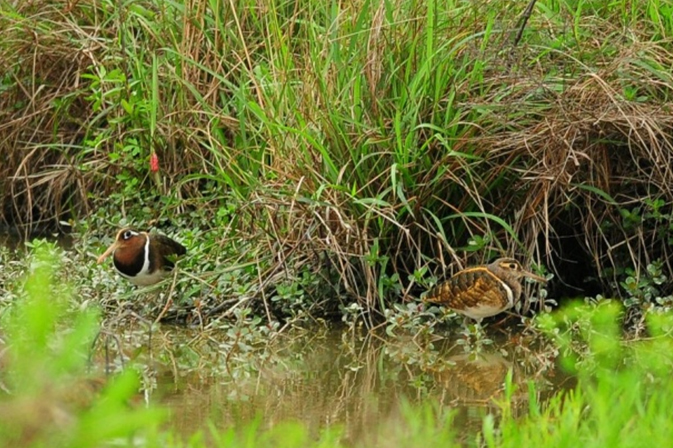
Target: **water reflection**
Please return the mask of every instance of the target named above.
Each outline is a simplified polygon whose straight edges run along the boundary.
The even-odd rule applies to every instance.
[[[369,335],[355,335],[341,329],[332,329],[299,336],[287,336],[269,346],[259,365],[241,370],[231,365],[219,376],[210,376],[194,371],[188,374],[166,372],[158,378],[160,401],[172,410],[171,423],[181,433],[187,435],[204,428],[209,417],[218,428],[232,427],[259,417],[264,428],[289,419],[301,420],[314,432],[328,425],[338,425],[345,430],[346,444],[364,443],[378,424],[398,418],[400,401],[405,400],[416,403],[432,400],[455,412],[454,422],[464,440],[469,440],[481,428],[483,417],[489,413],[498,413],[496,402],[504,398],[504,385],[510,368],[515,389],[511,402],[514,415],[525,413],[528,396],[527,381],[534,382],[540,400],[560,387],[566,378],[555,369],[552,349],[548,347],[531,348],[531,341],[520,337],[501,337],[492,345],[466,349],[453,338],[420,344],[411,338],[407,340],[387,340]]]
[[[4,227],[0,226],[0,249],[11,251],[21,251],[25,249],[26,242],[29,242],[36,238],[43,238],[49,241],[54,241],[60,246],[66,248],[72,247],[74,240],[72,235],[63,233],[51,233],[43,231],[26,232],[22,233],[17,229]]]

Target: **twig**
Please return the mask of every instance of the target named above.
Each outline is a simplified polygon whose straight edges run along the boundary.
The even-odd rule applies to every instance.
[[[521,39],[524,30],[528,20],[532,13],[533,8],[537,0],[531,0],[524,12],[521,19],[521,25],[518,33],[513,43],[513,47],[516,47]]]
[[[170,289],[168,293],[168,298],[164,307],[160,313],[154,321],[154,325],[158,324],[164,316],[170,307],[173,303],[172,296],[175,290],[176,283],[177,279],[177,273],[178,269],[176,268],[173,272],[173,278]]]

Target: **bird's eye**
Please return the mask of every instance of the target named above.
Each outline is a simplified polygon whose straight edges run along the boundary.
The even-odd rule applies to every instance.
[[[124,240],[128,240],[133,236],[133,232],[131,230],[127,230],[123,233],[122,237]]]
[[[518,268],[517,264],[513,263],[511,263],[508,265],[509,269],[513,270],[517,270]]]

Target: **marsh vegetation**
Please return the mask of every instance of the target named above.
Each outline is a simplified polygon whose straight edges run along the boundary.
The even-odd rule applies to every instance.
[[[379,1],[121,0],[0,0],[0,231],[24,236],[19,244],[0,245],[1,384],[0,424],[4,440],[36,446],[100,446],[108,442],[165,446],[405,446],[473,444],[484,446],[616,446],[668,440],[670,345],[669,309],[673,301],[671,96],[673,92],[673,4],[668,0],[608,1]],[[551,280],[542,288],[526,285],[525,300],[499,331],[489,320],[484,334],[463,328],[457,315],[419,303],[419,295],[460,268],[509,255]],[[179,240],[189,250],[172,279],[139,291],[94,262],[121,226],[153,228]],[[249,399],[269,410],[250,389],[258,383],[266,396],[331,369],[325,376],[326,401],[319,407],[321,392],[302,389],[284,397],[272,419],[254,419],[249,407],[216,408],[212,425],[194,425],[181,435],[160,425],[167,420],[158,392],[187,376],[229,404]],[[465,424],[452,385],[463,364],[496,377],[494,390]],[[321,422],[281,422],[303,398],[315,405]],[[394,391],[375,408],[388,417],[369,424],[365,391]],[[68,234],[67,245],[33,238],[35,232]],[[550,374],[577,381],[559,389]],[[340,415],[361,416],[361,427]],[[340,324],[343,340],[329,329]]]

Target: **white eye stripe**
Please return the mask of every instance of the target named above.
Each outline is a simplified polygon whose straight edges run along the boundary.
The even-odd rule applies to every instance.
[[[507,263],[501,264],[501,268],[511,270],[516,271],[520,270],[520,265],[516,263],[508,262]]]
[[[131,230],[127,230],[122,234],[122,238],[125,240],[128,240],[132,238],[133,236],[137,236],[139,234],[136,232]]]

